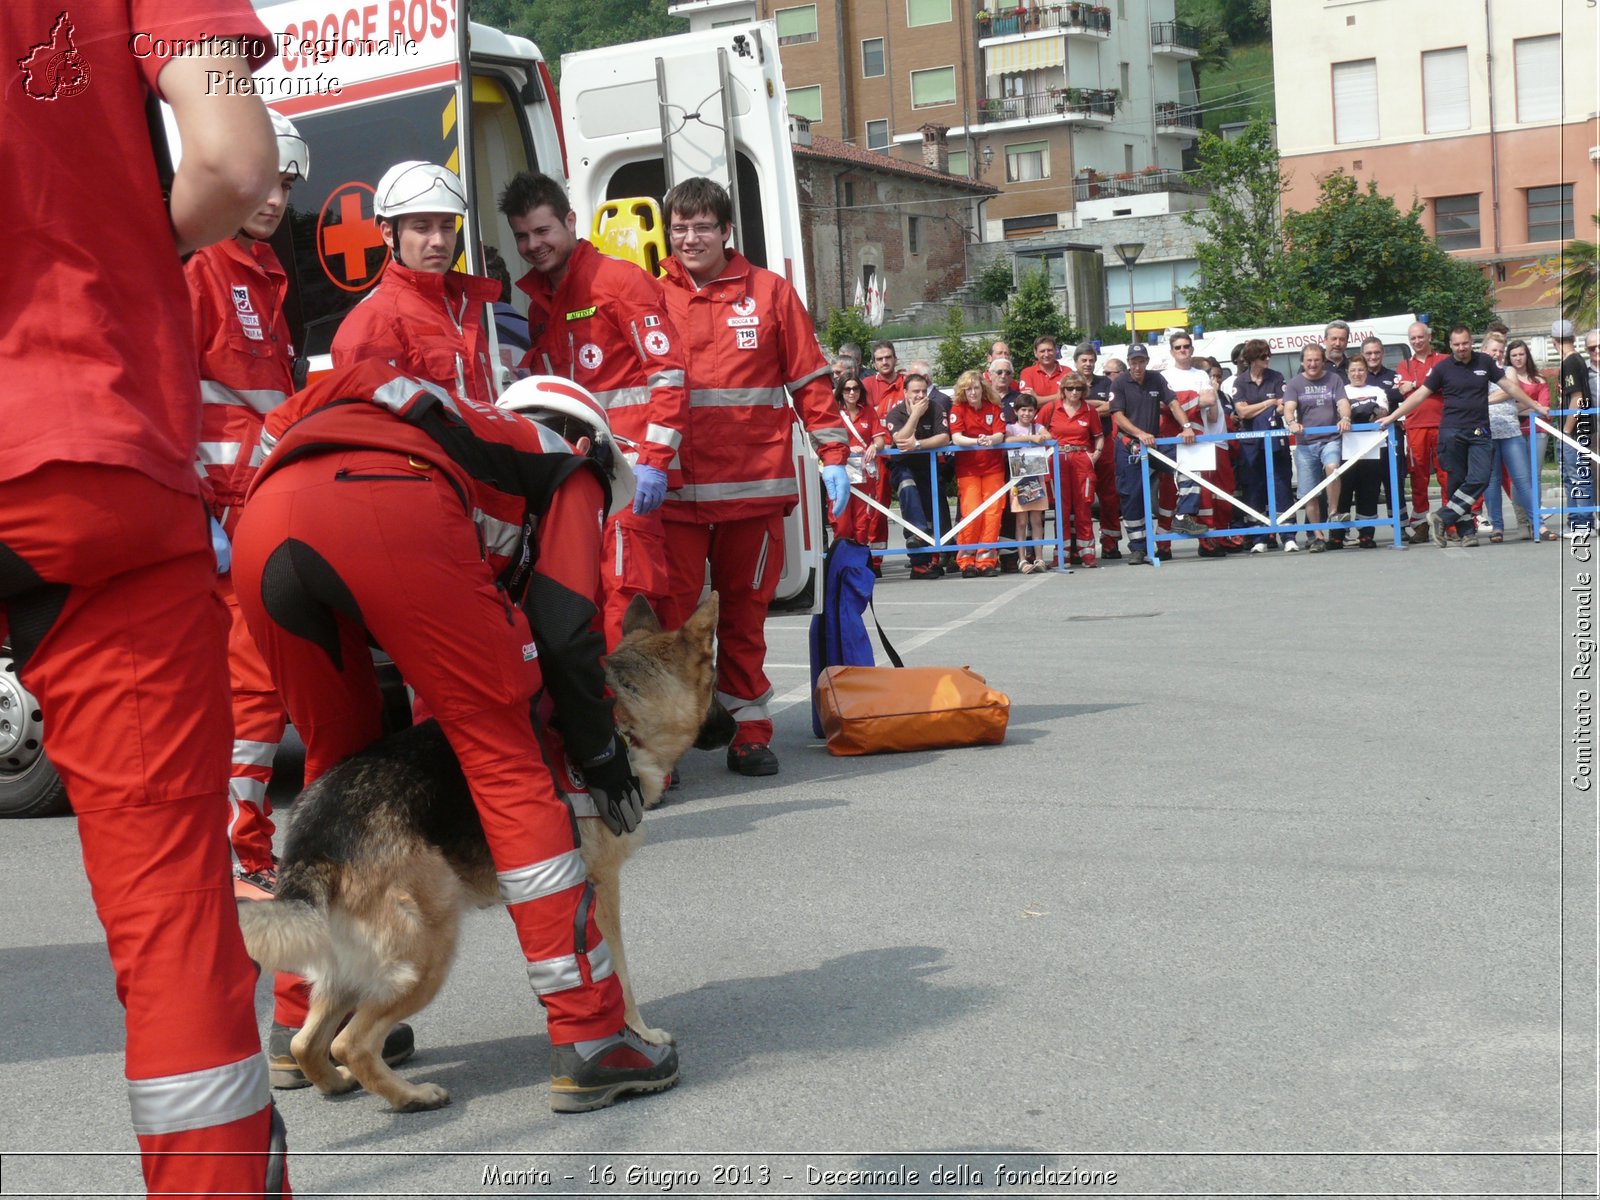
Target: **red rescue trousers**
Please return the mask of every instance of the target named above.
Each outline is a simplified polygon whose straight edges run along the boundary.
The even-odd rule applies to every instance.
[[[1103,551],[1117,549],[1121,534],[1121,522],[1120,501],[1116,487],[1115,464],[1109,431],[1100,458],[1095,467],[1096,491],[1100,509],[1100,538]]]
[[[1092,503],[1097,480],[1096,467],[1091,461],[1091,454],[1085,449],[1062,446],[1059,458],[1062,488],[1063,538],[1070,546],[1075,539],[1079,553],[1093,554],[1094,542]],[[1110,446],[1105,446],[1103,456],[1110,455]]]
[[[242,609],[306,747],[308,782],[381,736],[381,696],[368,644],[369,632],[438,720],[459,760],[480,816],[533,988],[547,1011],[550,1039],[559,1044],[616,1034],[623,1024],[620,986],[593,916],[593,896],[577,846],[576,822],[544,763],[529,705],[541,682],[532,635],[524,615],[497,585],[480,553],[478,532],[443,471],[389,450],[352,450],[321,454],[288,463],[261,481],[246,507],[234,546],[234,576]],[[277,1021],[303,1025],[304,1013],[290,1010],[280,985]]]
[[[637,514],[631,504],[605,522],[601,567],[601,579],[604,592],[603,619],[607,650],[614,650],[622,638],[623,616],[633,596],[644,595],[658,614],[669,592],[666,537],[659,509],[643,515]]]
[[[884,520],[883,516],[858,496],[851,494],[844,510],[838,517],[832,517],[829,509],[834,536],[840,539],[849,539],[871,548],[878,524]],[[876,494],[881,476],[887,474],[886,469],[880,466],[879,470],[862,482],[851,486],[871,496]]]
[[[783,514],[777,508],[766,514],[708,525],[666,518],[670,595],[661,619],[665,628],[679,628],[699,604],[709,561],[713,589],[719,594],[717,696],[737,721],[734,745],[771,744],[773,729],[767,706],[773,691],[764,670],[766,651],[764,623],[784,565]]]
[[[973,520],[958,531],[956,561],[959,568],[975,567],[998,562],[998,549],[971,550],[967,547],[979,544],[997,542],[1006,495],[994,500]],[[957,475],[956,480],[961,519],[965,519],[1006,484],[1005,468],[998,465],[988,470]]]
[[[274,866],[272,809],[267,794],[274,757],[285,732],[288,717],[268,669],[241,613],[230,574],[217,579],[229,613],[228,666],[232,703],[233,740],[228,795],[228,833],[235,870],[252,874]]]
[[[268,1175],[272,1112],[252,1000],[257,972],[244,951],[229,874],[225,803],[229,736],[225,650],[226,614],[214,588],[215,566],[203,504],[130,469],[58,462],[0,484],[0,628],[8,624],[21,679],[40,703],[50,759],[67,785],[97,916],[103,925],[126,1022],[125,1070],[146,1185],[152,1193],[262,1196]]]
[[[1408,428],[1405,432],[1407,459],[1407,471],[1410,481],[1412,497],[1411,511],[1414,521],[1421,522],[1429,507],[1429,477],[1434,474],[1438,479],[1441,497],[1450,495],[1446,472],[1438,465],[1437,452],[1439,431],[1437,427]]]

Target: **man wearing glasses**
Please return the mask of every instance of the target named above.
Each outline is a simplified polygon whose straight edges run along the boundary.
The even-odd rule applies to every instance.
[[[1600,393],[1600,329],[1592,329],[1586,334],[1584,355],[1570,354],[1562,363],[1560,370],[1560,405],[1566,409],[1577,410],[1563,420],[1563,432],[1588,450],[1595,450],[1594,400]],[[1560,445],[1560,459],[1563,481],[1571,509],[1588,509],[1594,504],[1594,461],[1569,444],[1562,441]],[[1574,511],[1569,517],[1567,539],[1582,539],[1591,536],[1594,520],[1594,513]],[[1572,327],[1563,321],[1569,340]]]
[[[719,594],[717,694],[739,724],[726,764],[741,776],[769,776],[779,771],[767,706],[773,690],[764,670],[766,614],[784,565],[783,517],[800,501],[790,454],[796,413],[815,445],[834,518],[842,514],[849,498],[849,438],[833,394],[831,375],[803,302],[785,278],[756,266],[727,245],[734,218],[728,191],[712,180],[697,176],[673,187],[662,204],[671,247],[663,281],[668,314],[683,340],[690,400],[689,424],[681,449],[682,485],[668,492],[664,508],[670,594],[661,617],[667,627],[682,625],[698,602],[709,561],[712,585]]]
[[[391,167],[379,181],[374,200],[379,230],[392,256],[373,291],[344,318],[331,346],[335,368],[375,358],[385,360],[410,376],[438,384],[461,398],[492,407],[496,396],[487,335],[482,326],[483,307],[499,299],[500,286],[496,281],[451,269],[458,254],[458,223],[466,217],[465,189],[458,175],[446,168],[413,159]]]

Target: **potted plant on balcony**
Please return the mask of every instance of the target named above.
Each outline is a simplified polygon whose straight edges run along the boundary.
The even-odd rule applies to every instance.
[[[993,18],[993,13],[986,9],[982,9],[975,14],[975,18],[980,28],[980,33],[986,36],[989,31]]]
[[[1067,4],[1066,14],[1070,25],[1081,26],[1083,23],[1084,4],[1077,2]]]
[[[1062,95],[1058,111],[1062,109],[1081,110],[1085,102],[1085,95],[1082,89],[1074,87],[1070,87],[1065,89]]]
[[[1140,173],[1147,176],[1158,175],[1162,173],[1164,168],[1152,164],[1142,168]]]
[[[983,114],[986,121],[991,122],[1003,119],[1005,112],[1005,101],[998,97],[990,97],[983,102]]]

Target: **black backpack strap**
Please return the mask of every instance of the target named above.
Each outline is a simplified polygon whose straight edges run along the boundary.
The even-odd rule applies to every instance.
[[[888,658],[895,668],[904,668],[904,662],[887,637],[876,615],[875,606],[875,601],[869,601],[869,606],[872,611],[874,622],[880,642]]]

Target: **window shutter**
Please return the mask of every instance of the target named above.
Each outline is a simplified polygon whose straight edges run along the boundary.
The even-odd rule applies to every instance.
[[[1425,132],[1431,134],[1464,130],[1470,128],[1470,110],[1467,50],[1460,48],[1423,52],[1422,65]]]
[[[1522,123],[1538,121],[1557,120],[1561,119],[1563,88],[1561,42],[1560,34],[1516,40],[1514,44],[1516,87],[1517,121]]]
[[[1338,144],[1375,140],[1379,135],[1377,80],[1375,59],[1332,64],[1335,140]]]

